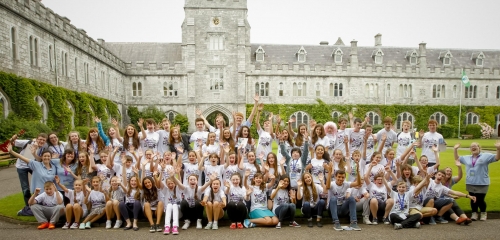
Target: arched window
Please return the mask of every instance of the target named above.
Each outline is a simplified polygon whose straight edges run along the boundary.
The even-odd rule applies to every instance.
[[[366,113],[366,117],[370,118],[369,119],[369,124],[373,126],[375,125],[379,125],[380,124],[380,120],[381,120],[379,115],[376,113],[372,111]]]
[[[468,99],[477,98],[477,85],[471,85],[468,87],[464,87],[465,93],[465,98],[470,98]]]
[[[278,88],[279,92],[279,96],[283,96],[284,94],[284,86],[282,82],[280,82],[279,85],[279,90]]]
[[[446,124],[448,120],[447,116],[440,112],[437,112],[435,113],[430,116],[430,120],[436,120],[440,126],[441,125]]]
[[[46,124],[48,117],[48,107],[46,102],[42,97],[38,96],[36,96],[35,99],[36,103],[40,106],[42,113],[42,120],[41,118],[40,122]]]
[[[138,83],[134,82],[132,84],[132,92],[133,94],[131,95],[135,96],[139,96],[137,94],[137,84]]]
[[[35,66],[39,66],[38,62],[40,61],[38,59],[39,53],[38,38],[34,38],[34,52],[33,57],[34,55],[34,60],[33,65]]]
[[[142,83],[140,82],[136,85],[138,86],[137,89],[137,96],[142,96]]]
[[[400,84],[399,89],[399,94],[400,98],[411,98],[412,96],[412,84]]]
[[[339,48],[337,48],[334,52],[334,60],[336,64],[338,64],[342,63],[342,59],[343,53],[341,49]]]
[[[470,112],[466,114],[466,118],[465,123],[466,125],[473,124],[477,124],[479,123],[479,119],[478,115],[477,115],[474,113]]]
[[[342,116],[342,113],[338,111],[333,111],[332,114],[332,118],[334,122],[338,122],[340,117]]]
[[[405,121],[410,121],[412,127],[413,125],[414,127],[414,116],[411,114],[407,112],[402,112],[404,113],[399,114],[397,118],[396,125],[396,129],[400,130],[401,128],[402,130],[402,122]]]
[[[167,118],[168,118],[171,123],[173,123],[176,115],[177,115],[177,113],[173,111],[167,111],[165,114]]]
[[[260,82],[255,83],[255,94],[259,95],[260,96],[269,96],[269,83],[267,82]]]
[[[331,83],[329,85],[329,96],[334,96],[334,85],[335,84]]]
[[[74,72],[75,70],[74,76],[75,74],[75,81],[78,82],[78,60],[79,59],[75,58],[74,63],[75,67]]]
[[[29,39],[29,48],[30,60],[30,64],[33,65],[34,65],[34,55],[33,36],[30,36]]]
[[[215,91],[223,90],[224,81],[223,70],[222,68],[210,68],[210,90]]]
[[[297,128],[298,125],[303,123],[307,125],[308,125],[309,120],[310,118],[308,114],[304,112],[300,111],[294,113],[289,117],[291,118],[295,118],[295,122],[292,123],[292,128]]]
[[[321,83],[316,83],[316,96],[319,97],[321,96]]]
[[[70,109],[71,113],[71,127],[74,128],[74,122],[75,114],[75,110],[72,104],[68,101],[67,102],[68,108]]]
[[[9,104],[8,99],[4,96],[2,92],[0,90],[0,107],[2,111],[1,115],[0,116],[2,118],[7,118],[9,113]]]
[[[335,83],[334,86],[334,96],[335,96],[338,97],[336,96],[341,97],[343,94],[343,84],[341,83]]]

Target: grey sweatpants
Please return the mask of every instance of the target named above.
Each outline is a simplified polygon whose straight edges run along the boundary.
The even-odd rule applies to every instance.
[[[364,198],[361,198],[359,202],[356,202],[356,211],[360,211],[363,210],[362,215],[365,216],[369,216],[370,214],[369,199],[367,199],[363,197]]]
[[[53,207],[49,207],[37,204],[35,204],[30,206],[31,210],[32,210],[33,214],[39,223],[49,222],[52,223],[57,223],[61,215],[64,215],[64,211],[65,209],[63,205],[57,205]]]

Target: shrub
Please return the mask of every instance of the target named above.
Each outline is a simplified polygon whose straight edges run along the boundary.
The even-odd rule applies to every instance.
[[[39,121],[30,121],[22,119],[15,117],[11,114],[7,119],[0,119],[0,125],[2,126],[0,129],[0,141],[8,139],[13,135],[17,133],[22,129],[25,129],[25,134],[20,138],[25,139],[36,138],[39,133],[49,133],[53,131],[47,126]]]
[[[443,125],[438,126],[438,132],[442,134],[444,138],[454,138],[457,134],[457,130],[454,125],[445,124]]]
[[[480,138],[482,135],[482,127],[480,125],[476,124],[470,124],[468,125],[467,125],[465,130],[465,134],[474,136],[472,137],[474,138]]]
[[[178,114],[174,117],[173,125],[179,125],[180,127],[181,132],[186,132],[188,131],[189,123],[188,119],[186,115]]]
[[[481,138],[486,139],[490,139],[493,132],[494,132],[493,128],[486,123],[485,124],[484,122],[479,124],[481,127],[481,134],[482,134]]]

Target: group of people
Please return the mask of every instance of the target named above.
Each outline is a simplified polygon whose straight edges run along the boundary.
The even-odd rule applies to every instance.
[[[16,165],[26,206],[20,213],[32,212],[40,224],[39,229],[54,229],[59,217],[64,215],[67,219],[62,229],[90,229],[92,223],[106,216],[106,229],[115,228],[139,230],[137,222],[143,212],[150,224],[150,232],[162,232],[166,234],[179,234],[179,228],[187,229],[193,224],[199,229],[219,229],[218,221],[227,213],[231,229],[271,226],[280,228],[287,224],[291,227],[302,227],[295,221],[296,209],[300,208],[308,227],[323,227],[323,216],[330,215],[335,230],[361,230],[356,217],[360,211],[365,224],[392,224],[394,229],[418,228],[423,224],[447,223],[449,219],[458,224],[469,225],[473,220],[487,220],[485,197],[489,187],[488,164],[500,160],[500,142],[495,143],[496,154],[484,153],[476,142],[470,145],[471,155],[459,157],[456,144],[454,155],[458,174],[454,176],[450,167],[439,169],[440,164],[438,144],[443,143],[443,136],[436,132],[437,122],[433,120],[428,121],[428,132],[421,131],[417,140],[409,132],[412,123],[404,120],[400,134],[395,132],[391,117],[383,118],[384,128],[375,134],[367,119],[356,118],[349,114],[349,119],[340,118],[338,125],[332,121],[321,124],[310,119],[309,126],[299,123],[296,130],[291,129],[295,119],[289,119],[282,128],[280,116],[267,115],[261,126],[260,120],[264,106],[256,95],[254,107],[247,121],[242,113],[234,113],[230,128],[222,116],[217,116],[212,126],[198,109],[195,123],[196,131],[190,135],[180,132],[179,126],[172,126],[166,117],[158,124],[152,119],[138,120],[139,131],[134,125],[127,125],[121,137],[118,121],[112,120],[113,126],[105,131],[99,119],[95,117],[96,127],[90,129],[84,141],[77,132],[70,132],[67,142],[61,142],[56,134],[40,133],[35,140],[19,140],[15,134],[10,140],[20,151],[9,151],[18,158]],[[454,200],[460,197],[470,198],[472,217],[467,217]],[[462,165],[465,165],[467,193],[452,190],[452,186],[462,179]],[[252,136],[250,128],[255,118],[258,136]],[[341,226],[339,218],[349,217],[349,226]],[[202,222],[204,210],[208,221],[204,228]],[[273,152],[272,143],[277,142],[278,150]],[[417,156],[416,147],[422,148],[421,155]]]

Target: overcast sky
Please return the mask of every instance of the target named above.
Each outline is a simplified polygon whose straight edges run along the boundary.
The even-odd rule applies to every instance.
[[[355,38],[360,46],[374,46],[374,35],[381,33],[383,46],[416,47],[421,42],[426,42],[428,48],[455,48],[500,49],[500,12],[500,0],[490,0],[469,1],[461,0],[420,0],[416,1],[400,0],[266,0],[248,0],[248,18],[251,28],[251,43],[295,44],[300,45],[317,45],[321,41],[329,41],[332,45],[340,36],[346,45]],[[181,25],[184,19],[184,0],[42,0],[43,4],[59,15],[68,17],[73,25],[86,31],[89,36],[95,39],[102,38],[109,42],[181,42]]]

